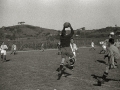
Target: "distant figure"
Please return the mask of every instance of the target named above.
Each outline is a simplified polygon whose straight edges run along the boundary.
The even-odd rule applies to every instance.
[[[1,52],[1,59],[3,62],[6,61],[6,54],[7,56],[6,50],[8,49],[7,45],[3,44],[5,43],[3,42],[0,48]]]
[[[44,44],[42,42],[41,47],[42,52],[44,52]]]
[[[91,49],[95,50],[95,46],[93,40],[91,42],[91,48],[88,50],[93,50]]]
[[[15,55],[16,54],[16,50],[17,48],[15,44],[13,43],[11,50],[12,51],[11,54],[13,53]]]

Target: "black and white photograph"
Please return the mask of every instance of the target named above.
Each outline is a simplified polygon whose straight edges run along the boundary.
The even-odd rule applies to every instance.
[[[120,90],[120,0],[0,0],[0,90]]]

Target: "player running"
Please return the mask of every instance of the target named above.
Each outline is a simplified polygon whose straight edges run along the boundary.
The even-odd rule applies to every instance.
[[[91,49],[95,50],[95,46],[93,40],[91,42],[91,48],[88,50],[93,50]]]
[[[109,51],[108,55],[110,58],[110,64],[108,64],[107,68],[106,66],[106,71],[104,73],[102,77],[102,80],[98,79],[98,83],[100,86],[103,82],[104,83],[105,80],[106,82],[106,77],[108,76],[108,72],[110,69],[114,69],[118,67],[116,66],[120,65],[118,63],[120,63],[119,59],[120,61],[120,53],[117,47],[115,46],[114,45],[114,39],[112,38],[110,38],[108,43],[109,45]],[[117,62],[117,65],[115,65],[115,60]]]
[[[44,52],[44,42],[43,44],[42,42],[41,47],[42,52]]]

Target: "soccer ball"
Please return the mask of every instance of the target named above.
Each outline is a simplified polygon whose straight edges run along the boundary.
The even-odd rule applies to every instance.
[[[114,35],[114,32],[110,32],[110,35]]]
[[[65,22],[64,25],[65,28],[67,28],[71,25],[70,24],[69,22]]]

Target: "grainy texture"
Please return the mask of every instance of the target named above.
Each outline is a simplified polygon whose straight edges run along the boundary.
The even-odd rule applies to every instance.
[[[95,86],[97,80],[93,78],[94,75],[98,76],[102,76],[103,72],[104,72],[107,60],[108,59],[104,60],[103,58],[104,54],[98,54],[100,50],[98,47],[96,50],[89,51],[89,48],[80,48],[79,51],[79,55],[77,55],[77,60],[75,64],[75,67],[73,71],[67,69],[66,72],[70,74],[72,74],[67,77],[61,77],[61,79],[59,80],[57,80],[57,73],[56,69],[57,69],[61,61],[61,56],[59,55],[57,55],[57,50],[47,50],[43,52],[39,51],[17,52],[19,53],[16,55],[11,55],[8,52],[7,59],[10,59],[10,61],[2,63],[0,60],[0,90],[55,90],[53,89],[60,90],[119,90],[120,88],[120,69],[115,69],[111,71],[108,77],[108,79],[111,81],[105,82],[105,84],[100,87],[99,86]]]

